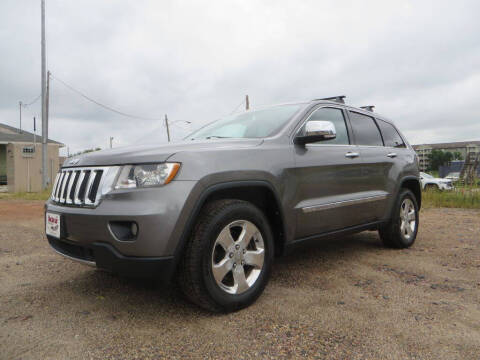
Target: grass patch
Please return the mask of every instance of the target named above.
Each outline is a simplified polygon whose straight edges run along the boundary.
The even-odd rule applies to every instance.
[[[20,199],[21,200],[42,200],[46,201],[49,197],[51,193],[51,189],[49,189],[39,192],[29,192],[7,193],[0,193],[0,200]]]
[[[480,187],[462,187],[451,191],[427,190],[422,193],[422,206],[429,207],[463,208],[472,209],[480,209]]]

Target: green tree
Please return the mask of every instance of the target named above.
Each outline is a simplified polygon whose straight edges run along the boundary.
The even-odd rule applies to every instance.
[[[453,153],[453,156],[454,160],[464,160],[462,155],[461,152],[456,151],[456,152]]]
[[[440,166],[446,164],[454,159],[454,155],[450,152],[446,152],[439,150],[432,150],[432,152],[428,155],[429,161],[429,171],[438,171]]]

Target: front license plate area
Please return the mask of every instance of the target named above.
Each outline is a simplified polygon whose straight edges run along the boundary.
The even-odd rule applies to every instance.
[[[59,214],[58,214],[47,212],[46,215],[46,234],[54,237],[59,239],[60,238],[61,230],[61,219]]]

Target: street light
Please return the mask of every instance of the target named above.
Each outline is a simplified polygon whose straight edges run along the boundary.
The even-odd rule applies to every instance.
[[[184,122],[188,124],[191,124],[191,122],[186,120],[177,120],[175,121],[170,123],[170,124],[174,124],[178,122]]]
[[[170,138],[169,123],[167,115],[165,113],[165,123],[167,131],[167,136],[168,142],[170,142]],[[170,123],[170,124],[174,124],[178,122],[184,122],[188,124],[192,124],[191,123],[190,121],[182,120],[177,120],[175,121]]]

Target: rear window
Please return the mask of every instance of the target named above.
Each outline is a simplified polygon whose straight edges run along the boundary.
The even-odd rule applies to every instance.
[[[381,131],[385,145],[386,146],[391,147],[395,147],[400,148],[405,147],[405,144],[403,140],[394,126],[382,120],[378,119],[377,118],[377,123]]]
[[[382,138],[379,130],[373,118],[362,114],[350,111],[349,115],[351,122],[355,139],[357,145],[378,146],[383,146]]]

